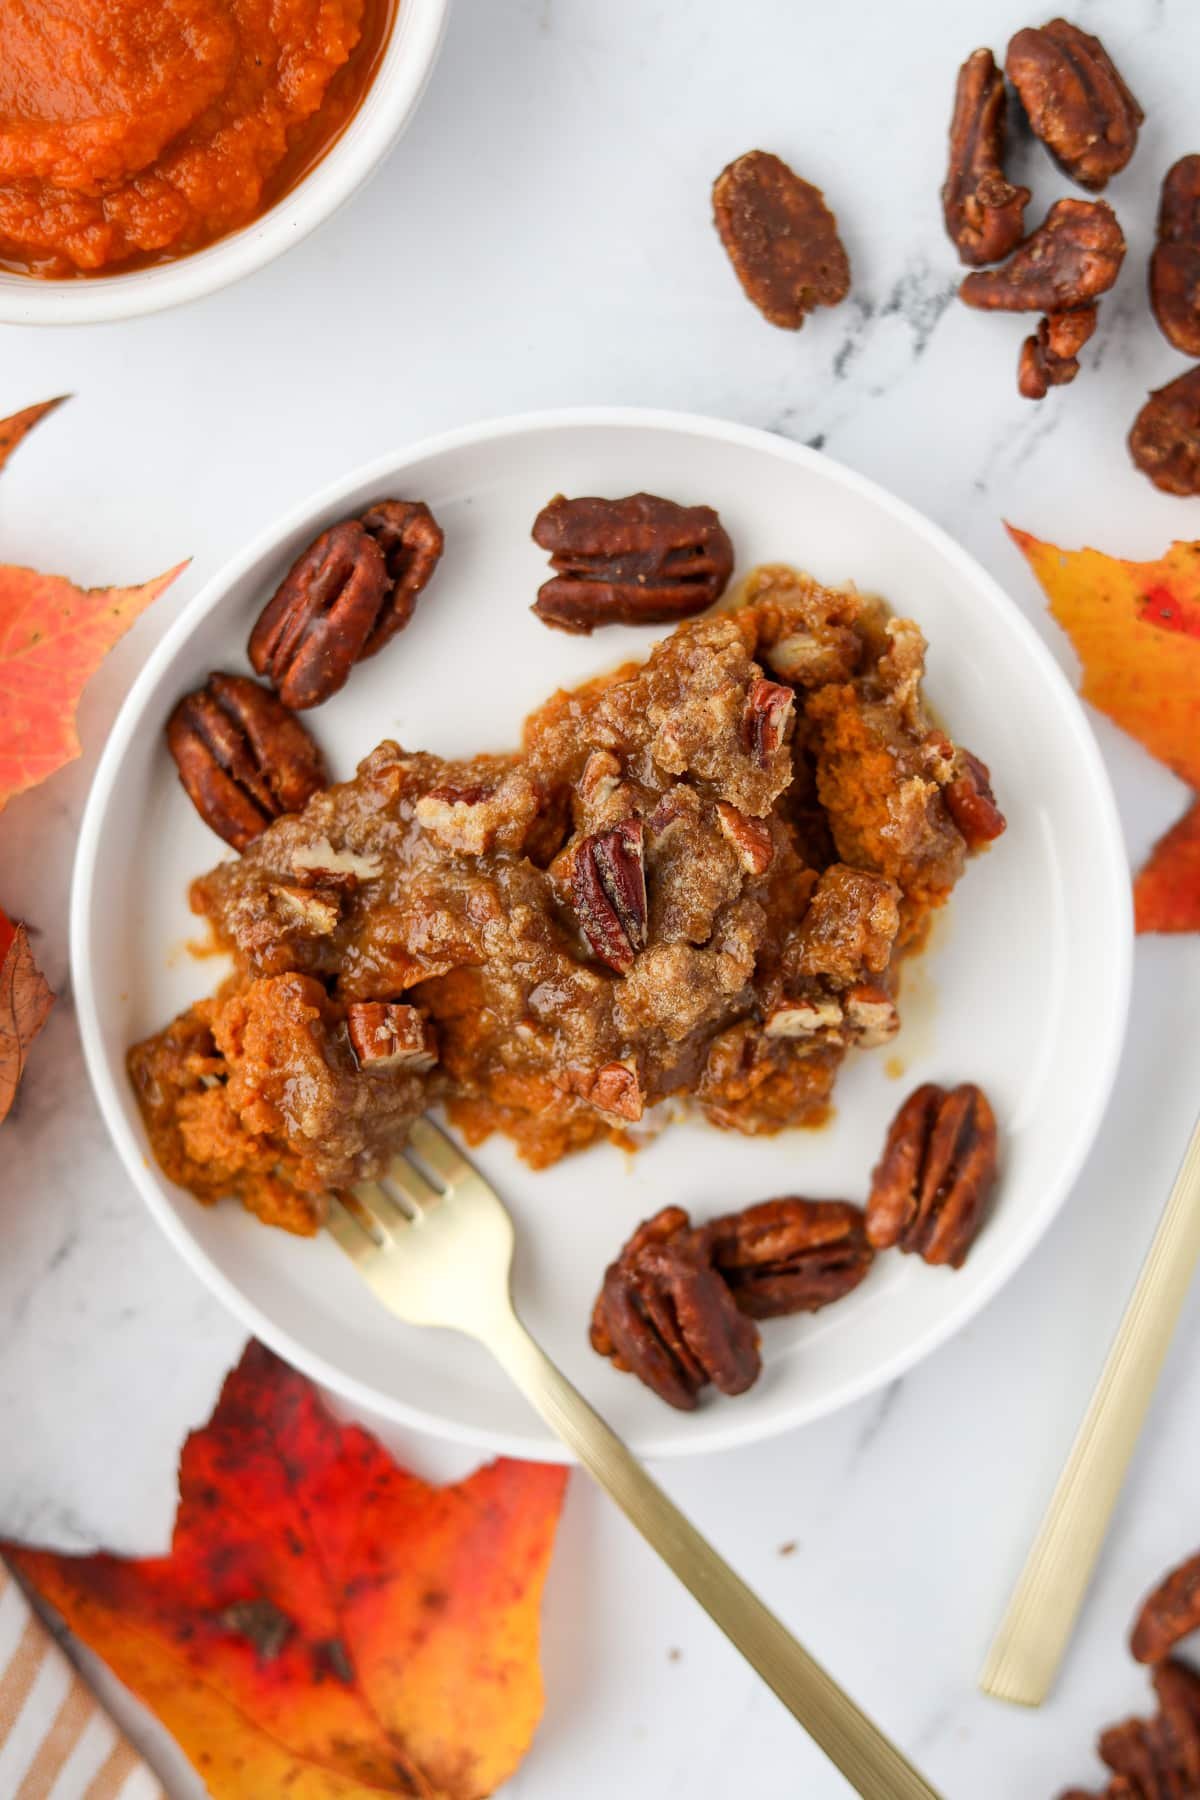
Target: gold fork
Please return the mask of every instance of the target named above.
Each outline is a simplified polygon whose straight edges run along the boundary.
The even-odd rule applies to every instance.
[[[425,1118],[413,1125],[407,1153],[395,1157],[383,1182],[362,1182],[349,1195],[331,1202],[328,1229],[382,1303],[406,1323],[452,1328],[476,1339],[492,1352],[548,1425],[579,1458],[864,1800],[939,1800],[934,1789],[810,1656],[656,1485],[633,1455],[534,1342],[517,1317],[508,1291],[514,1236],[510,1217],[499,1198],[448,1137]]]

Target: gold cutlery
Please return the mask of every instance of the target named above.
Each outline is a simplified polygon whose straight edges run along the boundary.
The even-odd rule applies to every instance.
[[[569,1446],[864,1800],[938,1800],[937,1793],[794,1638],[653,1481],[632,1453],[559,1371],[521,1325],[511,1302],[509,1281],[514,1235],[510,1217],[499,1198],[448,1137],[426,1119],[414,1123],[407,1152],[394,1159],[383,1181],[362,1183],[331,1202],[328,1229],[384,1306],[407,1323],[456,1329],[488,1347],[552,1430]]]
[[[1081,1606],[1200,1253],[1200,1126],[1198,1122],[1090,1403],[981,1674],[980,1685],[988,1694],[1019,1704],[1038,1706],[1052,1687]]]

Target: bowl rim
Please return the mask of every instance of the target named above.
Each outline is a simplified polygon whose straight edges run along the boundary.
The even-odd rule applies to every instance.
[[[433,70],[445,31],[451,0],[400,0],[380,65],[360,104],[330,147],[285,195],[258,218],[193,253],[139,270],[50,281],[0,270],[0,325],[70,325],[107,323],[153,314],[215,292],[263,267],[305,239],[346,202],[378,168],[414,114]]]
[[[733,1408],[707,1418],[692,1438],[639,1438],[640,1454],[653,1460],[707,1454],[767,1440],[827,1416],[897,1379],[950,1338],[989,1304],[1031,1254],[1071,1193],[1107,1108],[1125,1041],[1133,968],[1132,883],[1115,796],[1083,703],[1031,622],[976,559],[915,507],[828,455],[764,429],[684,411],[621,405],[544,409],[484,420],[431,435],[359,466],[292,507],[219,568],[170,626],[134,680],[104,745],[88,794],[72,873],[69,929],[71,978],[86,1068],[109,1137],[153,1217],[188,1266],[246,1327],[297,1369],[368,1416],[497,1455],[566,1463],[576,1460],[558,1441],[447,1420],[348,1376],[264,1315],[214,1263],[175,1214],[157,1170],[152,1168],[121,1107],[125,1071],[111,1062],[104,1048],[89,953],[92,881],[101,849],[101,830],[122,761],[149,695],[196,627],[254,565],[349,493],[430,456],[550,429],[647,429],[683,433],[759,450],[825,473],[924,538],[1024,642],[1056,694],[1090,781],[1095,808],[1092,868],[1121,924],[1106,972],[1110,1000],[1108,1036],[1088,1107],[1074,1119],[1057,1184],[1036,1214],[1016,1233],[986,1280],[877,1368],[833,1387],[826,1395],[739,1421]]]

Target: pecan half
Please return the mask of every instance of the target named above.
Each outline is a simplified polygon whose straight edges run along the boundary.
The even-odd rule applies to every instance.
[[[395,1066],[416,1073],[429,1071],[437,1060],[437,1039],[433,1025],[417,1008],[407,1004],[373,1001],[355,1001],[347,1007],[346,1023],[351,1045],[360,1068],[380,1069]]]
[[[1106,202],[1065,198],[1053,204],[1043,222],[1000,268],[976,271],[965,277],[958,292],[966,305],[987,310],[1035,311],[1053,314],[1078,308],[1110,289],[1117,278],[1127,246],[1115,214]]]
[[[950,132],[948,173],[941,194],[946,229],[963,263],[976,266],[1001,260],[1017,246],[1024,234],[1023,213],[1032,195],[1027,188],[1009,183],[1003,169],[1006,116],[1005,82],[989,48],[975,50],[959,70]]]
[[[1131,1636],[1131,1648],[1134,1656],[1139,1662],[1155,1664],[1163,1661],[1178,1642],[1200,1628],[1200,1552],[1168,1573],[1143,1602]]]
[[[621,499],[555,496],[538,515],[531,532],[536,543],[549,553],[554,576],[542,585],[532,611],[548,625],[580,635],[602,626],[674,623],[708,609],[724,591],[733,567],[733,548],[716,512],[708,506],[688,506],[640,492]]]
[[[714,223],[745,294],[771,324],[798,331],[815,306],[833,306],[845,299],[850,287],[850,265],[838,233],[836,218],[826,205],[822,192],[795,174],[779,157],[756,149],[731,162],[716,179],[713,189]]]
[[[864,1279],[875,1256],[866,1236],[863,1210],[843,1201],[818,1201],[790,1197],[765,1202],[714,1220],[702,1230],[715,1267],[725,1279],[739,1308],[753,1318],[762,1319],[815,1311],[844,1297]]]
[[[760,677],[752,681],[748,690],[742,722],[743,741],[755,764],[765,770],[783,743],[793,714],[795,695],[790,687]]]
[[[867,1236],[877,1250],[897,1245],[905,1252],[918,1252],[928,1263],[961,1267],[979,1229],[995,1181],[997,1162],[997,1134],[993,1112],[981,1088],[965,1083],[948,1092],[933,1083],[919,1087],[901,1106],[889,1130],[882,1158],[874,1171],[867,1211]]]
[[[644,862],[644,827],[641,818],[631,817],[610,829],[584,838],[575,849],[572,865],[572,898],[580,926],[595,956],[619,973],[628,973],[638,952],[646,946],[648,912]]]
[[[1158,238],[1151,260],[1149,278],[1151,305],[1158,324],[1170,343],[1186,355],[1200,358],[1200,154],[1181,157],[1164,176],[1158,222]]]
[[[1152,1719],[1130,1719],[1101,1733],[1098,1746],[1100,1757],[1115,1777],[1104,1791],[1104,1800],[1186,1800],[1200,1792],[1200,1680],[1188,1666],[1173,1660],[1161,1664],[1154,1672],[1154,1686],[1160,1711]]]
[[[744,871],[755,876],[765,873],[773,861],[774,845],[769,827],[761,821],[750,817],[727,802],[719,801],[715,807],[720,830],[733,849]]]
[[[173,710],[166,731],[168,748],[177,765],[182,784],[204,821],[237,850],[244,850],[275,818],[301,809],[328,781],[322,754],[304,726],[269,692],[247,677],[214,672],[204,687],[184,697]]]
[[[1074,380],[1079,370],[1078,351],[1094,332],[1097,320],[1097,307],[1094,302],[1049,315],[1040,321],[1036,335],[1026,338],[1021,349],[1018,378],[1018,389],[1025,398],[1042,399],[1051,386],[1065,385]]]
[[[360,653],[359,661],[374,655],[410,622],[420,593],[428,583],[444,550],[444,534],[426,503],[386,499],[373,505],[361,517],[362,528],[377,541],[383,556],[389,584],[386,605],[378,615]]]
[[[1099,40],[1059,17],[1040,28],[1026,28],[1016,33],[1008,47],[1005,69],[1021,100],[1033,131],[1068,175],[1084,187],[1097,192],[1129,162],[1145,115]]]
[[[1192,368],[1162,388],[1152,391],[1136,418],[1128,442],[1133,462],[1161,491],[1181,496],[1200,494],[1200,368]]]
[[[299,557],[259,617],[248,643],[249,658],[256,671],[271,681],[284,705],[302,711],[326,700],[345,684],[384,608],[388,590],[387,568],[379,544],[356,519],[331,526]]]
[[[761,1370],[757,1329],[738,1309],[724,1280],[712,1267],[702,1235],[692,1232],[687,1212],[670,1206],[639,1226],[607,1273],[593,1312],[590,1337],[593,1348],[623,1371],[634,1373],[660,1397],[679,1410],[694,1410],[701,1389],[710,1382],[729,1395],[744,1392]]]
[[[990,770],[981,760],[965,749],[957,748],[954,754],[955,775],[943,788],[943,798],[953,820],[970,850],[979,850],[1003,834],[1007,821],[997,805],[990,781]]]

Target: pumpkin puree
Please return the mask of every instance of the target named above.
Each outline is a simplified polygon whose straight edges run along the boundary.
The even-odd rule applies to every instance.
[[[0,262],[27,273],[58,278],[186,254],[249,222],[302,175],[349,117],[371,77],[391,13],[385,0],[70,0],[2,0],[0,7]]]

